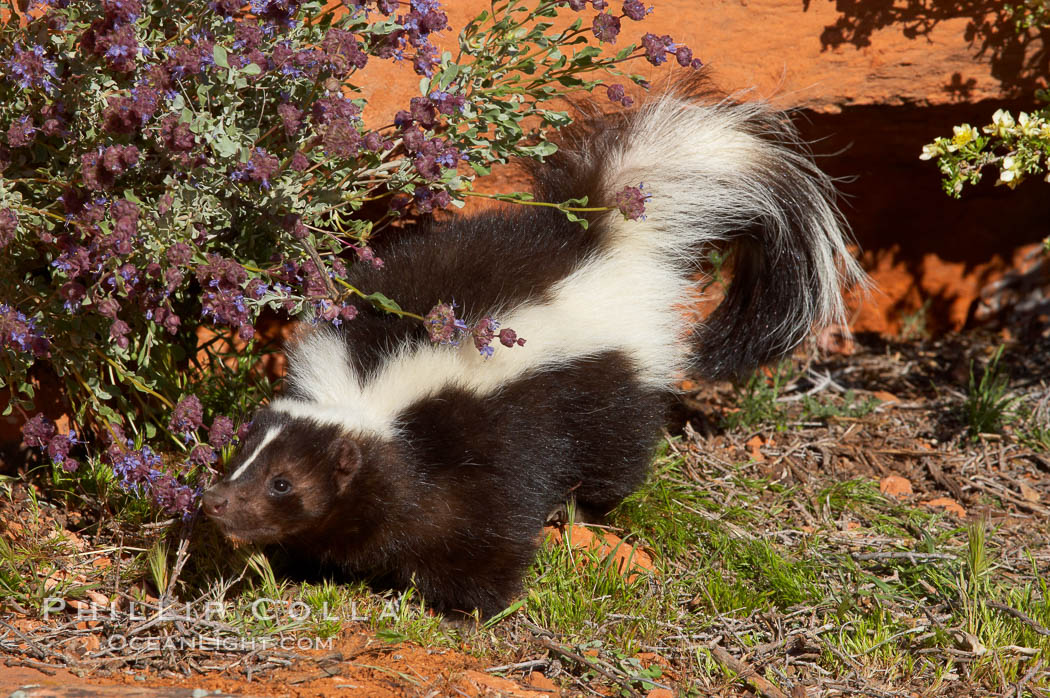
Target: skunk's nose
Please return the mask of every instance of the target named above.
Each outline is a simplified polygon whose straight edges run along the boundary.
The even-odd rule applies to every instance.
[[[229,500],[225,493],[216,491],[215,487],[204,492],[202,499],[202,503],[204,511],[208,516],[213,518],[220,517],[225,513]]]

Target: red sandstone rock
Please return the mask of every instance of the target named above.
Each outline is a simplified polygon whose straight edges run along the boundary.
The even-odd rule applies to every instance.
[[[912,484],[908,479],[898,475],[890,475],[880,480],[880,490],[882,494],[898,498],[905,496],[911,496],[913,492]]]
[[[960,518],[966,518],[966,510],[957,502],[953,499],[946,497],[940,497],[924,502],[925,505],[936,509],[941,509]]]
[[[654,569],[654,564],[650,555],[630,543],[625,542],[613,533],[606,531],[594,530],[582,525],[576,524],[567,529],[570,545],[575,549],[593,550],[603,559],[612,558],[616,570],[621,574],[626,574],[628,582],[633,582],[639,574],[651,573]],[[557,528],[548,528],[547,533],[548,542],[561,543],[563,536],[562,530]]]

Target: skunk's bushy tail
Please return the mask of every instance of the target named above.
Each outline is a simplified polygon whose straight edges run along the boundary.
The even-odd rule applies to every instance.
[[[708,377],[731,377],[783,355],[798,345],[814,327],[844,321],[843,289],[864,282],[864,275],[847,248],[849,237],[835,203],[836,193],[830,177],[820,171],[785,115],[760,102],[738,103],[727,100],[704,104],[671,93],[625,114],[580,120],[578,128],[569,132],[555,157],[535,171],[542,195],[556,201],[586,190],[591,205],[615,206],[614,198],[624,187],[644,184],[643,192],[650,194],[644,221],[628,221],[616,210],[591,220],[592,231],[607,251],[646,259],[662,272],[673,266],[682,282],[676,302],[687,301],[690,282],[710,250],[732,249],[732,281],[720,305],[694,329],[693,368]]]

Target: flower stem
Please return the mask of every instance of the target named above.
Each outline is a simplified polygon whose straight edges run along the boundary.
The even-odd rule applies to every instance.
[[[506,194],[490,194],[478,192],[464,191],[460,191],[456,194],[463,196],[468,196],[531,206],[549,207],[564,211],[577,212],[601,212],[615,210],[611,207],[578,207],[568,206],[563,203],[542,202],[538,201],[525,200]]]

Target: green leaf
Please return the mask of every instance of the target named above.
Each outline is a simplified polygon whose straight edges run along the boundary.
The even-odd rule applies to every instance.
[[[392,629],[385,629],[383,630],[379,630],[376,634],[378,638],[386,642],[393,643],[401,643],[406,642],[409,638],[406,634]]]
[[[213,137],[212,144],[215,151],[223,158],[230,158],[237,154],[240,150],[239,144],[232,140],[224,133],[220,132]]]
[[[584,229],[588,229],[589,223],[587,219],[580,216],[575,212],[571,211],[565,211],[567,219],[572,222],[576,222],[580,224]]]
[[[573,122],[567,111],[558,111],[540,110],[539,112],[546,123],[556,128],[563,127]]]
[[[240,70],[241,73],[247,75],[257,75],[261,73],[261,67],[254,63],[249,63]]]
[[[533,157],[536,157],[541,159],[554,153],[559,149],[556,144],[548,141],[544,141],[531,146],[523,146],[520,148],[522,152]]]
[[[557,81],[561,84],[568,87],[573,87],[582,85],[583,81],[579,78],[574,76],[566,76],[564,75],[557,78]]]
[[[213,59],[216,65],[227,70],[230,68],[228,61],[228,55],[226,50],[221,44],[215,44],[213,48]]]
[[[601,55],[601,49],[595,46],[587,46],[576,53],[573,57],[573,63],[582,65],[589,64],[592,58]]]
[[[375,292],[363,297],[369,301],[376,307],[385,311],[398,313],[403,312],[402,308],[393,300],[379,292]]]

